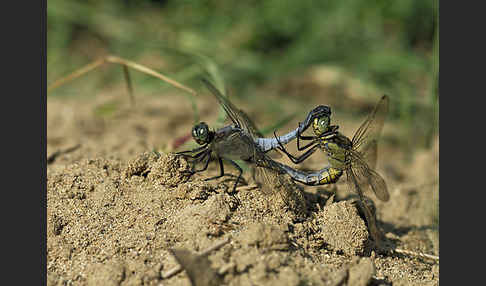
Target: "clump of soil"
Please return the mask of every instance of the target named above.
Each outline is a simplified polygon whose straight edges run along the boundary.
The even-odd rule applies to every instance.
[[[254,223],[248,227],[248,229],[244,231],[239,235],[238,239],[241,244],[249,246],[254,246],[260,248],[274,250],[288,250],[289,246],[289,239],[287,234],[277,225],[272,225],[260,223]]]
[[[328,244],[330,250],[341,251],[345,254],[350,255],[360,255],[364,254],[366,245],[367,245],[369,236],[367,228],[364,222],[358,214],[356,207],[349,201],[336,202],[329,205],[322,211],[317,213],[316,218],[316,224],[319,225],[321,230],[315,235],[322,239],[323,243]]]
[[[422,258],[398,254],[385,254],[372,251],[366,226],[355,205],[346,197],[339,195],[335,202],[331,200],[331,188],[302,187],[285,181],[274,185],[275,192],[269,195],[258,188],[240,187],[235,197],[227,193],[234,183],[233,179],[203,180],[220,172],[217,166],[210,166],[207,171],[188,177],[189,166],[185,159],[155,147],[155,134],[184,133],[173,129],[190,130],[190,121],[177,125],[171,122],[170,108],[162,107],[168,113],[161,117],[159,113],[141,112],[146,108],[155,108],[157,99],[146,99],[139,113],[117,121],[105,120],[102,130],[92,133],[95,123],[89,108],[79,107],[76,114],[66,113],[73,121],[63,121],[59,119],[63,112],[53,112],[50,108],[64,106],[51,98],[48,107],[48,128],[48,136],[48,154],[79,144],[78,149],[60,155],[48,165],[47,188],[47,265],[48,285],[192,285],[210,285],[216,281],[228,285],[368,285],[437,285],[439,268],[435,262]],[[391,206],[380,202],[376,203],[378,223],[388,238],[401,248],[433,254],[438,254],[438,231],[429,226],[434,219],[419,218],[425,212],[415,212],[414,208],[424,203],[417,201],[431,195],[433,188],[423,189],[427,194],[417,192],[417,187],[394,188],[394,181],[388,180]],[[226,238],[230,242],[204,256],[197,255]],[[166,273],[182,264],[186,270],[164,279]],[[203,265],[207,272],[190,269],[191,264]],[[214,278],[208,280],[196,279],[197,275],[209,275]],[[431,161],[425,156],[418,163],[431,165]],[[78,128],[80,120],[87,126],[86,130]],[[143,136],[140,136],[140,126],[144,126]],[[344,189],[338,184],[338,195]]]

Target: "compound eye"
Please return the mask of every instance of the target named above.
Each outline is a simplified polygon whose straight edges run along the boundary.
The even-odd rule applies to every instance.
[[[328,117],[324,117],[320,119],[319,123],[322,129],[323,128],[327,128],[329,124],[329,119]]]
[[[207,125],[203,121],[195,126],[194,127],[192,131],[192,135],[195,141],[199,144],[206,144],[209,136],[209,129]]]
[[[315,134],[319,136],[328,130],[330,118],[326,116],[323,117],[319,118],[315,127]]]
[[[198,130],[198,134],[197,136],[201,141],[205,141],[207,138],[207,129],[203,127],[202,127]]]

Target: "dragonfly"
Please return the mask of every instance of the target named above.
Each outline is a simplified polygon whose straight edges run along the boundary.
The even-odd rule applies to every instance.
[[[225,111],[233,123],[216,130],[210,130],[208,125],[204,122],[200,122],[193,127],[191,134],[196,143],[201,146],[194,149],[175,153],[187,158],[192,166],[189,171],[189,177],[196,173],[206,171],[213,154],[219,164],[220,171],[219,175],[204,179],[211,180],[225,176],[224,161],[230,164],[238,171],[238,175],[236,179],[230,194],[235,194],[237,185],[242,178],[243,170],[235,161],[242,160],[257,168],[252,168],[253,174],[253,179],[258,178],[262,182],[263,189],[269,191],[268,186],[274,185],[278,181],[282,181],[281,175],[286,174],[285,170],[281,168],[280,164],[272,159],[266,153],[277,148],[283,143],[287,143],[296,138],[298,134],[302,132],[313,122],[314,118],[322,116],[327,111],[321,105],[310,111],[303,123],[297,128],[284,135],[274,138],[264,138],[246,113],[238,108],[213,85],[206,79],[201,80],[209,90],[216,98]],[[197,169],[196,165],[202,162],[202,168]]]
[[[351,140],[338,131],[339,126],[331,124],[331,112],[327,113],[320,117],[314,117],[312,125],[314,136],[302,136],[300,132],[311,125],[298,128],[297,141],[297,149],[300,151],[309,150],[297,157],[289,153],[281,143],[278,149],[286,154],[293,163],[301,163],[320,148],[328,156],[328,165],[317,171],[306,172],[284,165],[280,166],[291,176],[293,180],[311,186],[331,184],[336,183],[345,172],[349,190],[355,190],[359,197],[364,215],[368,223],[370,233],[377,244],[381,241],[382,235],[377,226],[375,217],[364,196],[365,191],[371,189],[378,199],[385,202],[390,199],[385,180],[375,170],[377,158],[377,152],[378,142],[385,119],[388,113],[389,97],[385,94],[379,101],[373,110],[356,131]],[[308,144],[300,147],[300,140],[310,140]],[[274,131],[275,139],[279,142],[279,138]]]

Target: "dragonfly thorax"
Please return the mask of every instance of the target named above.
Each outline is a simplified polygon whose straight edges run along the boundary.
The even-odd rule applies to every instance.
[[[338,132],[334,136],[328,139],[322,140],[321,139],[320,144],[322,149],[327,155],[330,166],[341,170],[345,169],[345,167],[349,160],[348,155],[352,145],[350,140],[345,136]]]

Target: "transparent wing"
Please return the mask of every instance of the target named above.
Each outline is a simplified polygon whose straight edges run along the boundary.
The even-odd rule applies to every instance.
[[[254,143],[248,135],[240,130],[236,128],[232,128],[228,126],[224,128],[217,131],[214,138],[211,148],[218,154],[229,159],[238,160],[247,160],[253,157],[256,152],[258,152]],[[221,130],[225,130],[224,132]]]
[[[347,180],[346,180],[351,191],[354,190],[358,193],[362,208],[363,212],[365,216],[370,234],[376,243],[378,243],[381,241],[382,235],[381,231],[378,228],[375,215],[367,203],[362,191],[361,186],[358,181],[359,181],[354,169],[349,166],[346,170]]]
[[[264,194],[269,195],[273,194],[280,188],[278,187],[282,184],[280,176],[276,171],[268,169],[258,166],[254,166],[254,179],[256,183],[260,188]]]
[[[389,200],[389,194],[387,188],[386,182],[384,180],[377,172],[373,170],[368,168],[366,171],[365,178],[367,178],[368,184],[372,189],[374,194],[376,195],[378,199],[385,202]]]
[[[358,189],[362,196],[363,191],[371,189],[378,199],[385,201],[389,201],[389,195],[385,181],[374,169],[376,167],[378,142],[384,122],[388,112],[389,102],[388,96],[384,95],[367,118],[358,129],[352,139],[352,149],[349,154],[351,163],[353,185],[355,189]]]
[[[238,110],[238,116],[239,120],[243,126],[241,127],[245,130],[253,137],[256,138],[261,138],[264,136],[263,135],[258,129],[254,123],[248,116],[246,113],[241,110]]]
[[[360,154],[352,151],[349,156],[351,160],[351,166],[350,168],[361,191],[365,191],[370,190],[376,195],[376,197],[382,201],[389,201],[389,194],[387,188],[386,182],[384,180],[377,172],[370,168],[364,158],[361,157]]]
[[[258,130],[255,125],[248,116],[248,115],[241,110],[237,108],[230,102],[228,98],[222,95],[221,92],[208,81],[205,79],[201,79],[206,86],[217,99],[220,104],[223,108],[234,124],[249,133],[253,138],[260,138],[264,136]]]
[[[346,169],[346,181],[349,191],[357,193],[360,198],[364,197],[363,196],[363,192],[362,188],[363,184],[358,181],[358,177],[355,173],[355,170],[350,166],[349,165]]]
[[[377,144],[378,139],[379,141],[380,134],[383,127],[384,121],[388,113],[389,103],[389,97],[386,95],[384,95],[367,118],[356,131],[352,139],[353,149],[357,150],[364,154],[366,150],[371,150],[370,145]]]
[[[252,165],[253,171],[253,177],[262,190],[266,194],[272,194],[276,192],[282,195],[283,200],[286,201],[286,196],[292,191],[291,184],[295,184],[288,176],[286,172],[282,169],[278,163],[274,161],[267,155],[259,150],[253,142],[247,144],[250,145],[253,151],[253,157],[255,165]],[[262,138],[263,136],[258,130],[253,122],[246,113],[236,107],[225,97],[207,80],[203,80],[204,83],[213,94],[236,126],[244,130],[247,134],[253,138]]]
[[[265,195],[279,194],[285,203],[289,203],[289,198],[293,196],[293,192],[297,189],[296,185],[287,173],[280,165],[279,163],[270,159],[267,155],[262,153],[260,157],[256,162],[254,172],[254,177],[255,181]]]
[[[225,111],[232,121],[234,125],[238,126],[249,134],[253,138],[263,138],[263,135],[258,129],[254,123],[245,112],[237,108],[230,102],[228,98],[222,95],[210,82],[205,79],[202,79],[203,82],[216,98]],[[282,156],[278,149],[273,149],[270,153],[273,158],[281,158]]]
[[[370,141],[364,148],[363,147],[360,154],[364,160],[371,169],[375,169],[376,168],[377,160],[377,149],[378,143],[376,140],[372,140],[374,141]]]

